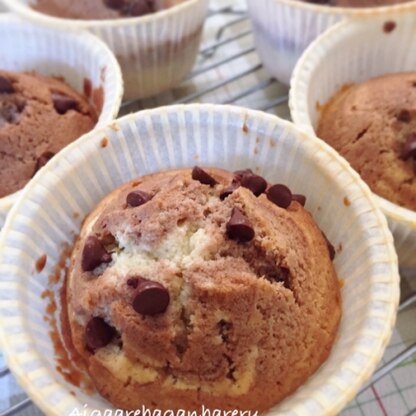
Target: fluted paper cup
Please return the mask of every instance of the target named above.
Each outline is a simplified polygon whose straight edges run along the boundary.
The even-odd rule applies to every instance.
[[[59,18],[40,13],[32,8],[33,0],[3,0],[6,6],[23,17],[43,26],[59,28],[65,30],[73,30],[86,29],[95,34],[105,42],[115,54],[121,66],[125,85],[125,99],[129,100],[149,97],[167,90],[179,84],[190,72],[194,64],[199,48],[203,26],[207,12],[209,0],[173,0],[169,3],[179,3],[174,6],[156,13],[138,17],[103,20],[88,20]]]
[[[298,0],[247,0],[250,18],[252,23],[256,47],[258,52],[265,67],[275,78],[288,85],[294,68],[302,53],[313,40],[331,26],[345,18],[354,20],[376,17],[389,18],[392,13],[407,13],[416,11],[416,1],[388,6],[365,8],[355,8],[335,7],[309,3]]]
[[[320,115],[319,108],[328,101],[342,86],[363,82],[375,77],[390,73],[412,71],[416,71],[416,55],[408,52],[414,47],[416,40],[415,24],[416,20],[416,14],[403,15],[389,19],[396,24],[394,31],[385,33],[385,19],[357,22],[347,22],[338,24],[320,37],[310,46],[300,60],[294,72],[290,97],[291,114],[295,123],[313,133],[317,127]],[[405,268],[416,268],[416,212],[403,208],[380,197],[376,198],[386,216],[395,239],[395,243],[400,265]]]
[[[99,115],[97,126],[104,125],[117,116],[120,107],[123,90],[123,86],[120,68],[115,58],[106,45],[94,36],[86,32],[68,34],[38,27],[23,21],[9,14],[2,14],[0,17],[1,61],[0,65],[2,70],[19,71],[34,71],[46,75],[63,77],[67,83],[81,94],[90,91],[90,102]],[[19,192],[0,198],[0,229],[3,224],[8,212],[18,196]]]
[[[103,410],[112,406],[98,395],[89,396],[74,386],[66,383],[55,367],[53,346],[48,337],[49,325],[42,319],[48,302],[41,297],[45,290],[59,291],[60,284],[48,286],[48,278],[59,262],[62,247],[72,244],[84,218],[103,197],[122,184],[136,177],[168,169],[209,165],[231,170],[250,168],[263,175],[271,182],[286,183],[293,191],[307,195],[307,207],[328,237],[340,250],[334,262],[339,277],[343,279],[342,292],[342,320],[331,355],[319,370],[296,392],[270,411],[270,415],[333,415],[352,399],[362,384],[367,381],[379,361],[388,342],[394,325],[399,295],[397,259],[392,238],[385,219],[374,200],[371,192],[344,160],[326,144],[305,134],[290,123],[260,112],[229,106],[193,105],[160,108],[126,116],[112,125],[85,135],[81,140],[65,149],[44,168],[25,189],[9,215],[0,238],[0,338],[8,364],[22,386],[38,406],[48,415],[67,415],[74,409]],[[43,255],[47,256],[46,266],[41,273],[34,272],[34,263]],[[102,147],[103,136],[109,141],[107,147]]]

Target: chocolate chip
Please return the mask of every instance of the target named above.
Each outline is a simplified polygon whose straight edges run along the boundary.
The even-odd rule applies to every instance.
[[[109,344],[112,340],[115,334],[115,329],[106,323],[102,318],[98,317],[93,317],[88,322],[85,330],[86,344],[89,349],[93,351],[104,347]]]
[[[233,183],[237,183],[242,185],[242,186],[251,190],[254,195],[258,196],[266,190],[267,186],[267,182],[261,176],[257,175],[250,169],[246,169],[244,170],[238,170],[234,172],[234,178]]]
[[[15,92],[15,89],[12,84],[11,81],[6,78],[2,76],[0,76],[0,94],[10,94]]]
[[[215,180],[215,179],[202,169],[197,166],[195,166],[192,171],[192,179],[199,181],[202,185],[203,184],[211,186],[214,186],[219,183]]]
[[[383,26],[383,31],[386,33],[391,33],[396,27],[397,26],[396,22],[392,21],[386,21]]]
[[[249,189],[255,196],[259,196],[261,194],[265,191],[267,187],[267,183],[264,178],[260,176],[253,173],[246,173],[241,175],[241,179],[240,181],[242,186]]]
[[[234,207],[232,211],[230,219],[226,225],[226,229],[227,235],[231,240],[236,240],[242,242],[246,242],[251,241],[254,237],[255,233],[253,227],[247,217],[243,214],[239,208]]]
[[[327,246],[329,254],[331,261],[334,260],[336,253],[335,249],[331,242],[330,242],[325,234],[325,233],[322,232],[323,235],[326,241]]]
[[[131,5],[128,12],[128,15],[136,17],[146,15],[151,13],[155,11],[154,4],[152,1],[146,0],[135,0]]]
[[[277,184],[272,186],[267,190],[266,194],[268,199],[276,205],[282,208],[288,208],[292,200],[292,194],[289,188],[281,184]]]
[[[401,156],[403,160],[407,160],[412,157],[412,158],[416,158],[416,133],[412,133],[407,137],[406,141],[403,146]]]
[[[240,183],[241,183],[242,178],[246,175],[254,175],[254,172],[250,169],[245,169],[243,170],[238,170],[234,172],[234,181]]]
[[[124,0],[103,0],[103,4],[107,7],[114,10],[120,10],[126,6],[126,1]]]
[[[296,201],[303,206],[305,206],[306,202],[306,197],[304,195],[298,194],[292,194],[292,200]]]
[[[131,207],[137,207],[142,205],[146,203],[152,199],[152,195],[149,194],[143,191],[137,190],[132,192],[131,192],[127,195],[126,200],[127,204]]]
[[[231,185],[223,189],[220,194],[220,199],[223,200],[233,193],[240,185],[237,183],[232,183]]]
[[[40,155],[36,162],[35,169],[33,175],[40,169],[48,163],[51,158],[55,155],[53,152],[47,151]]]
[[[4,102],[0,102],[0,128],[7,124],[17,123],[20,118],[20,113],[25,109],[25,103],[17,100],[13,102],[9,101]]]
[[[409,123],[411,120],[411,115],[409,111],[407,110],[401,110],[399,114],[397,115],[397,119],[402,122],[407,123]]]
[[[170,299],[169,291],[162,285],[160,283],[147,280],[144,280],[138,283],[137,293],[134,298],[132,306],[136,312],[142,315],[151,316],[164,313],[169,305]]]
[[[57,112],[62,115],[66,113],[67,111],[72,110],[77,110],[78,108],[78,102],[74,99],[65,95],[58,93],[52,93],[52,98],[54,107]]]
[[[82,262],[81,266],[83,271],[91,271],[103,263],[107,263],[111,262],[112,258],[111,254],[107,252],[103,245],[97,238],[93,236],[89,236],[86,241],[84,247],[82,254]]]
[[[136,289],[138,285],[139,281],[139,279],[137,278],[129,278],[126,283],[127,283],[128,286],[133,288]]]

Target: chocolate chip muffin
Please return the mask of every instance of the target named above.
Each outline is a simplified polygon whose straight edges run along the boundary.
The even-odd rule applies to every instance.
[[[342,88],[323,109],[317,131],[318,136],[327,142],[345,157],[358,172],[376,194],[406,208],[416,211],[416,73],[399,73],[382,76],[357,85]]]
[[[307,3],[311,3],[320,5],[324,5],[338,7],[347,7],[360,8],[373,7],[390,6],[398,4],[405,3],[412,1],[413,0],[300,0]]]
[[[150,175],[131,182],[114,191],[99,204],[85,220],[71,258],[71,265],[66,284],[68,317],[73,346],[83,359],[98,390],[117,408],[134,409],[144,406],[166,410],[211,408],[266,410],[291,393],[319,368],[330,352],[340,320],[340,297],[338,281],[332,262],[335,251],[304,206],[306,197],[294,194],[283,184],[270,185],[261,177],[248,170],[231,173],[222,170],[196,167]]]
[[[103,19],[115,19],[129,17],[137,17],[153,13],[173,6],[187,0],[87,0],[37,0],[32,7],[36,10],[49,15],[66,18],[75,19],[100,20]]]
[[[41,166],[43,166],[56,152],[94,127],[97,120],[97,116],[94,110],[85,99],[71,88],[62,80],[33,73],[20,73],[4,71],[0,71],[0,169],[2,173],[0,177],[0,198],[22,189]]]

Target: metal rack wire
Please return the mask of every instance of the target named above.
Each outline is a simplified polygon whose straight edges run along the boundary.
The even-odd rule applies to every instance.
[[[245,81],[246,86],[225,98],[214,100],[219,104],[237,104],[264,111],[283,109],[281,116],[287,118],[288,87],[280,84],[266,73],[256,54],[252,39],[252,34],[245,11],[234,10],[232,7],[209,12],[208,19],[212,19],[219,15],[228,15],[232,17],[229,22],[222,25],[216,32],[212,41],[200,50],[197,64],[194,70],[186,79],[181,86],[170,92],[169,96],[162,96],[157,99],[140,101],[131,101],[123,103],[121,114],[125,114],[133,111],[158,105],[181,104],[201,101],[208,102],[215,92],[241,80]],[[242,70],[237,70],[231,75],[219,81],[215,80],[207,85],[199,86],[192,91],[192,86],[198,85],[197,78],[211,73],[215,70],[237,62],[241,58],[246,58],[252,54],[252,64]],[[248,46],[241,45],[235,53],[228,54],[207,64],[205,62],[212,59],[220,50],[224,51],[232,45],[244,39],[248,39]],[[257,102],[250,100],[255,94],[266,90],[270,92],[269,99]],[[237,27],[237,34],[228,35],[231,29]],[[252,78],[247,83],[248,77]]]
[[[264,111],[270,111],[283,117],[288,118],[289,113],[287,108],[288,94],[288,89],[266,74],[255,52],[250,29],[245,11],[231,8],[223,8],[209,13],[208,20],[214,19],[218,16],[228,16],[230,20],[213,33],[212,40],[200,50],[197,64],[194,70],[181,86],[170,92],[159,97],[142,101],[132,101],[123,103],[121,115],[134,111],[146,108],[177,103],[186,103],[202,101],[207,101],[225,104],[236,104]],[[375,372],[372,378],[361,390],[360,395],[402,363],[416,354],[416,343],[410,346],[397,354]],[[218,76],[202,87],[196,81],[198,77],[205,76],[211,72],[235,63],[240,59],[246,59],[252,55],[249,66],[241,70],[237,69],[230,75],[218,81]],[[26,397],[8,409],[0,409],[0,416],[7,416],[19,414],[25,409],[27,415],[39,414],[30,399]],[[235,87],[233,92],[219,98],[215,97],[215,93],[244,79],[244,88]],[[399,315],[406,309],[416,305],[416,293],[413,293],[400,303]],[[7,367],[2,367],[0,371],[0,378],[13,377]],[[229,48],[239,42],[248,44],[242,45],[234,52],[228,54]],[[416,415],[416,408],[409,412],[406,416]],[[222,52],[223,56],[215,59]],[[28,406],[32,406],[32,412]],[[261,91],[261,97],[258,96]]]

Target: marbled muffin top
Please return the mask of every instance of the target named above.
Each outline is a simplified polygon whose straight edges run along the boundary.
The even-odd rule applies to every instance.
[[[99,20],[106,19],[115,19],[129,17],[135,17],[154,13],[160,10],[172,7],[187,0],[87,0],[38,0],[32,4],[32,8],[42,13],[58,17],[74,19]]]
[[[2,173],[0,177],[0,198],[13,193],[24,187],[38,169],[42,166],[56,153],[65,146],[93,128],[97,120],[96,112],[83,97],[61,80],[32,73],[20,73],[0,71],[0,169]]]
[[[340,317],[340,302],[338,281],[331,260],[335,252],[303,205],[305,201],[301,195],[294,195],[283,185],[269,186],[265,180],[249,171],[233,174],[217,169],[194,168],[154,174],[129,183],[111,193],[86,219],[72,256],[67,286],[69,318],[74,346],[84,359],[99,391],[117,407],[133,409],[145,406],[162,409],[200,409],[203,403],[207,408],[266,410],[295,390],[321,365],[330,352]]]
[[[375,193],[399,205],[416,211],[416,73],[401,73],[387,75],[373,79],[363,83],[344,88],[332,98],[323,110],[317,131],[318,136],[327,142],[349,161],[353,168],[359,172],[363,179]]]

